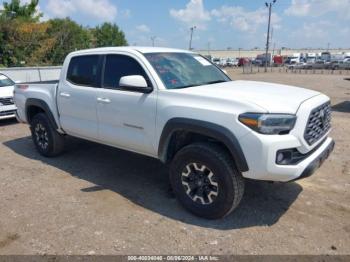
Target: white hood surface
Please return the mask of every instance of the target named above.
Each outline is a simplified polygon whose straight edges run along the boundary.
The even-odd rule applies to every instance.
[[[302,103],[307,100],[315,96],[320,95],[320,93],[315,91],[286,85],[263,82],[247,81],[240,80],[238,81],[234,81],[216,84],[186,88],[181,90],[184,93],[222,99],[228,99],[234,101],[245,101],[259,106],[264,109],[269,113],[282,113],[295,114]]]

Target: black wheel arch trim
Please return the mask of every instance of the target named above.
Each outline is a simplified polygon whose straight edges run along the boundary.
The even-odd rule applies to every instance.
[[[187,118],[173,118],[168,121],[165,125],[162,132],[160,139],[158,150],[158,155],[159,159],[163,162],[167,162],[167,155],[168,147],[171,138],[174,132],[181,130],[192,132],[207,136],[217,140],[225,145],[229,150],[232,156],[239,171],[244,172],[248,171],[249,169],[247,162],[241,147],[236,137],[231,131],[224,127],[220,125],[200,120],[196,120]]]
[[[32,98],[28,98],[30,99],[27,99],[25,107],[26,109],[26,115],[27,121],[30,125],[31,119],[29,115],[29,107],[34,106],[39,108],[43,110],[47,116],[54,129],[59,129],[59,128],[53,115],[49,107],[45,101],[38,99]]]

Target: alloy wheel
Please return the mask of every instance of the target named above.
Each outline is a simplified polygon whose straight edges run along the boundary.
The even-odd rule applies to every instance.
[[[191,163],[186,166],[182,172],[181,176],[182,184],[185,190],[187,195],[195,202],[204,205],[208,205],[213,203],[218,195],[219,191],[219,186],[214,173],[206,166],[198,163]]]

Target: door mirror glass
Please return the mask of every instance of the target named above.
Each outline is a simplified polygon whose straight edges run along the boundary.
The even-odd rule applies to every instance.
[[[143,76],[139,75],[128,75],[130,76],[125,76],[120,78],[119,85],[119,87],[124,89],[127,90],[145,93],[149,93],[152,92],[153,89],[152,88],[148,86],[147,82]]]

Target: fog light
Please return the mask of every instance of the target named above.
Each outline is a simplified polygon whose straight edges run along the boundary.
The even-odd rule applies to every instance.
[[[282,162],[284,158],[284,154],[280,152],[280,153],[277,154],[277,163],[281,163]]]
[[[287,165],[291,163],[292,161],[292,150],[286,149],[288,150],[282,150],[277,152],[276,159],[276,163],[282,165]]]

